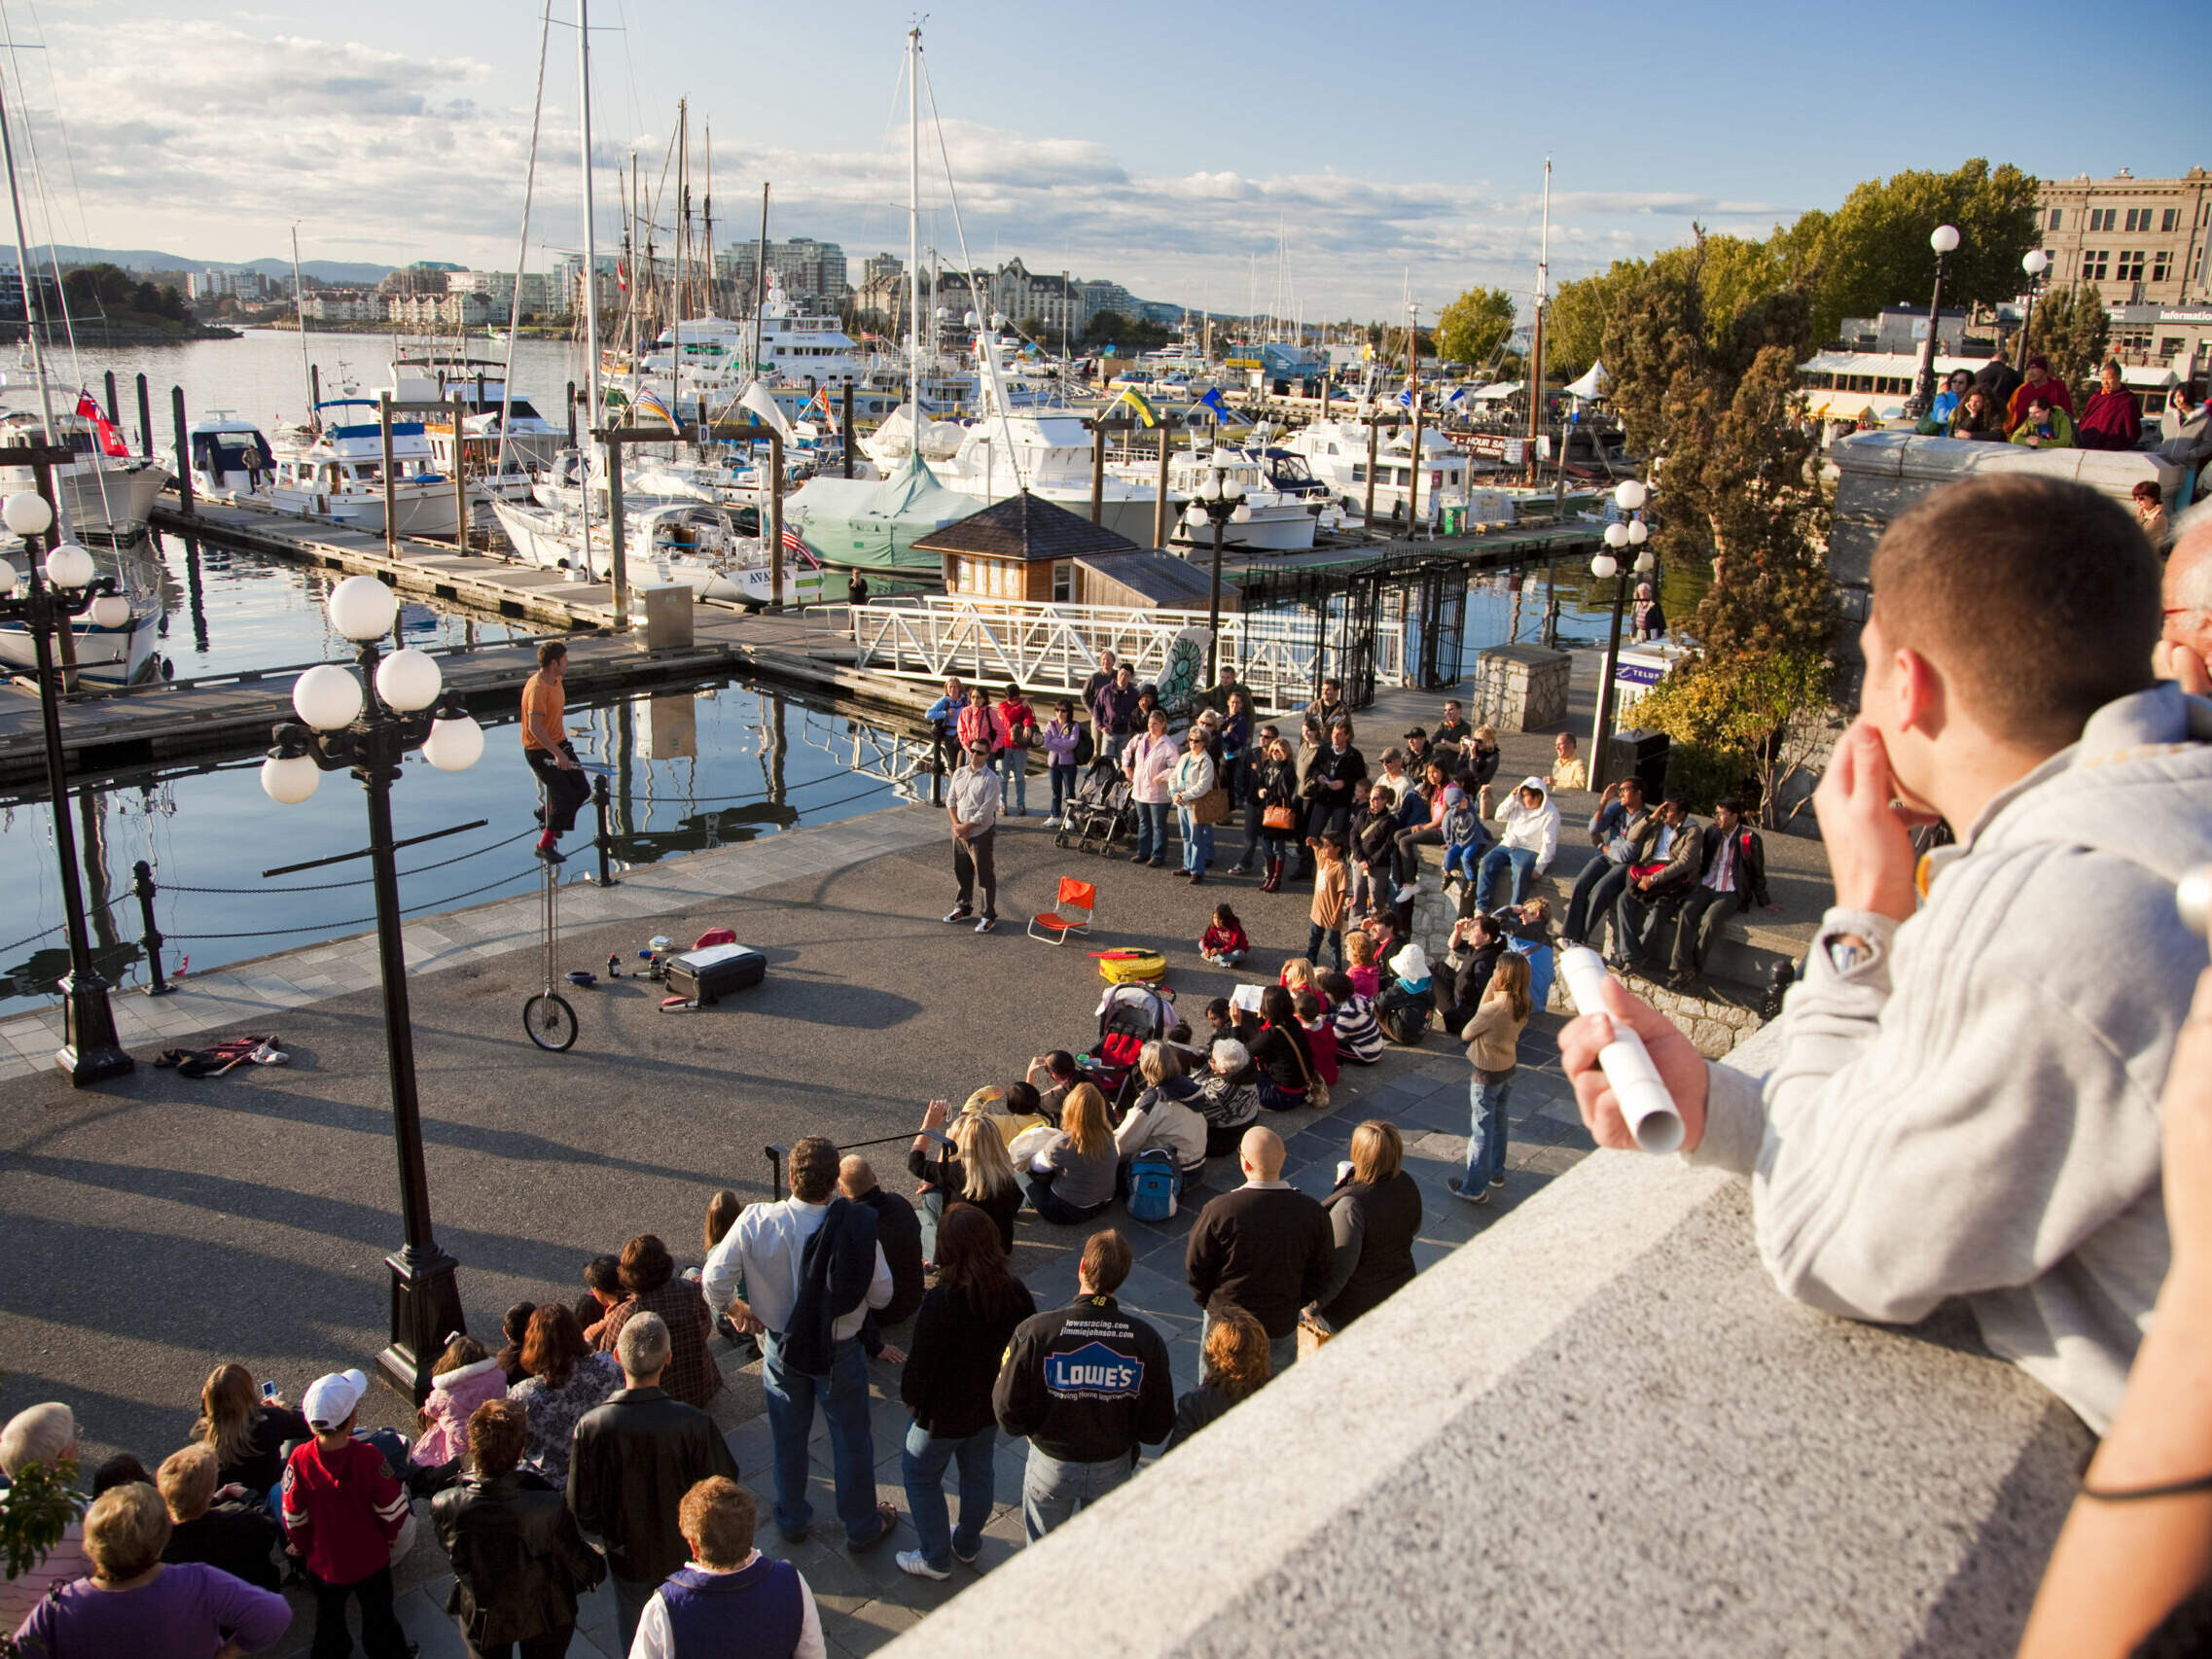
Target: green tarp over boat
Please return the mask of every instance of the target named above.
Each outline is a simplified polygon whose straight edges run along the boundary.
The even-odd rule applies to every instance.
[[[785,500],[785,522],[826,565],[906,573],[934,580],[942,571],[939,554],[914,551],[913,543],[975,513],[981,503],[944,486],[919,457],[911,457],[892,476],[879,481],[823,477],[811,478]]]

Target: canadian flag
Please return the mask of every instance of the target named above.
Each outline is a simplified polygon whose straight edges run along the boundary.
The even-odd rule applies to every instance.
[[[97,435],[102,453],[111,457],[127,458],[130,452],[119,431],[89,393],[81,391],[76,411],[78,415],[90,421]]]

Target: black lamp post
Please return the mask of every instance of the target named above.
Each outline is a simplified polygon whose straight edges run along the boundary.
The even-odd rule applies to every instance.
[[[2026,280],[2026,303],[2023,316],[2018,369],[2024,374],[2030,349],[2029,338],[2036,294],[2042,279],[2051,264],[2051,254],[2040,248],[2032,248],[2022,256],[2021,264]]]
[[[1648,501],[1648,487],[1638,479],[1622,480],[1614,492],[1616,504],[1624,516],[1605,528],[1606,548],[1591,560],[1591,574],[1601,580],[1618,576],[1591,746],[1590,774],[1593,788],[1609,781],[1600,775],[1606,764],[1616,700],[1618,661],[1625,598],[1629,583],[1629,572],[1622,568],[1619,555],[1631,546],[1638,548],[1633,567],[1639,575],[1657,567],[1651,553],[1641,550],[1650,531],[1637,513]]]
[[[1218,464],[1195,493],[1185,517],[1194,532],[1210,521],[1213,530],[1209,609],[1209,641],[1206,676],[1211,687],[1218,673],[1218,642],[1221,609],[1222,565],[1226,526],[1231,522],[1249,522],[1252,513],[1245,503],[1246,487]]]
[[[70,972],[59,983],[64,996],[64,1041],[54,1064],[79,1087],[131,1073],[135,1062],[120,1043],[105,981],[91,960],[58,717],[59,688],[54,659],[54,638],[77,617],[92,612],[96,621],[114,622],[104,612],[119,605],[128,622],[128,601],[115,593],[112,579],[94,580],[94,565],[88,551],[55,536],[51,466],[73,458],[67,447],[35,443],[0,449],[0,465],[29,465],[36,489],[9,495],[0,505],[0,520],[24,540],[26,573],[21,592],[16,592],[12,571],[0,606],[0,618],[21,622],[33,641],[49,790],[71,961]],[[47,538],[42,581],[40,538]]]
[[[1930,235],[1930,244],[1936,255],[1936,270],[1927,335],[1924,342],[1913,393],[1906,407],[1906,412],[1916,419],[1930,413],[1936,395],[1934,361],[1938,340],[1945,258],[1959,245],[1960,232],[1948,224],[1939,226]]]
[[[474,764],[483,749],[483,733],[454,694],[441,698],[442,677],[436,659],[417,650],[400,650],[380,658],[378,644],[397,615],[397,598],[375,577],[358,576],[338,584],[328,600],[327,613],[337,630],[355,643],[359,676],[335,663],[312,667],[296,683],[292,700],[300,719],[273,727],[274,745],[261,771],[264,791],[280,803],[297,804],[313,794],[323,771],[351,769],[368,795],[373,876],[392,1112],[399,1165],[404,1245],[386,1260],[391,1273],[390,1344],[377,1359],[382,1370],[419,1404],[431,1388],[431,1370],[449,1333],[465,1328],[455,1276],[458,1263],[433,1238],[414,1063],[390,805],[390,786],[400,775],[403,756],[418,744],[433,767],[455,772]]]

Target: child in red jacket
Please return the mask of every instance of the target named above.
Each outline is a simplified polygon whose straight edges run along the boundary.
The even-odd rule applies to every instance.
[[[1246,931],[1230,904],[1222,903],[1215,907],[1211,925],[1202,935],[1200,945],[1202,959],[1219,966],[1234,966],[1250,954],[1251,945]]]
[[[363,1645],[369,1659],[409,1659],[410,1648],[393,1610],[391,1548],[409,1515],[409,1500],[404,1487],[380,1449],[352,1435],[359,1401],[368,1387],[362,1371],[352,1370],[320,1378],[305,1393],[302,1410],[315,1436],[293,1450],[281,1485],[281,1507],[289,1553],[301,1556],[313,1584],[317,1609],[316,1651],[351,1651],[351,1638],[346,1629],[347,1597],[361,1601]]]
[[[1335,1029],[1321,996],[1314,990],[1302,990],[1294,995],[1293,1006],[1300,1023],[1305,1034],[1314,1069],[1322,1081],[1333,1088],[1338,1077],[1338,1042]]]

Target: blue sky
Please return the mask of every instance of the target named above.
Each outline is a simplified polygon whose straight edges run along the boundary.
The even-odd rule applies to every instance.
[[[1127,0],[1110,9],[955,0],[929,13],[923,38],[973,256],[1119,279],[1145,296],[1321,316],[1397,314],[1407,287],[1426,313],[1469,283],[1531,286],[1543,158],[1554,158],[1554,277],[1685,239],[1692,223],[1757,232],[1810,206],[1832,206],[1860,179],[1983,155],[2043,174],[2170,174],[2212,161],[2203,103],[2192,57],[2154,50],[2176,26],[2170,7],[2016,4],[1975,21],[1921,6],[1329,4]],[[134,0],[133,52],[118,52],[112,12],[95,0],[0,8],[18,40],[43,30],[52,50],[22,60],[40,149],[41,215],[57,239],[232,260],[280,253],[295,219],[308,257],[512,264],[526,163],[540,12],[529,0],[388,0],[376,7]],[[818,8],[684,0],[593,0],[593,87],[603,241],[615,228],[614,173],[634,147],[657,175],[680,94],[713,132],[718,220],[752,225],[763,177],[774,183],[772,232],[840,240],[851,257],[906,246],[902,40],[912,9],[864,0]],[[553,28],[531,263],[578,242],[574,29]],[[924,156],[925,239],[958,255],[940,161]],[[2134,114],[2121,121],[2090,113],[2114,98]]]

